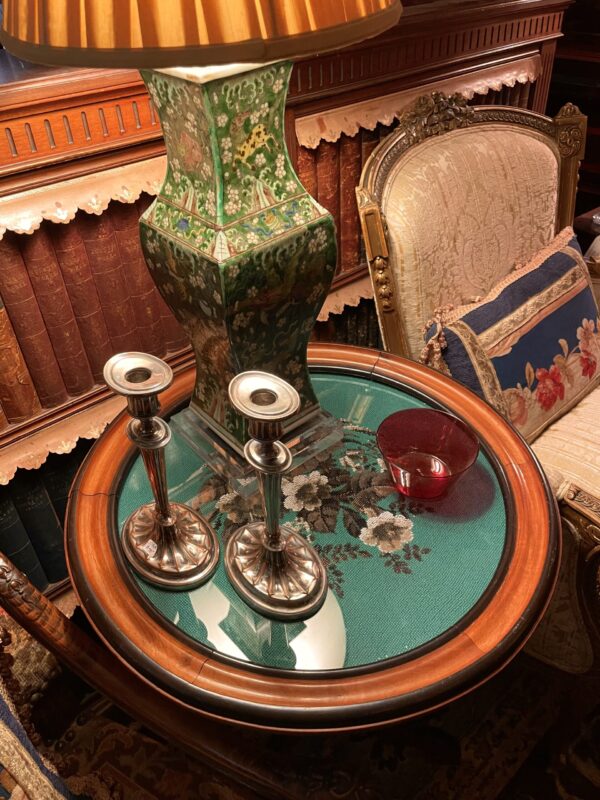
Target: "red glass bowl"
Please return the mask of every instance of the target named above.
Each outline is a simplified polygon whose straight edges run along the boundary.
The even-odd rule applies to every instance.
[[[406,496],[422,499],[441,497],[475,462],[479,449],[478,438],[468,425],[453,415],[442,411],[421,408],[399,411],[387,417],[380,425],[377,432],[377,442],[398,491]]]

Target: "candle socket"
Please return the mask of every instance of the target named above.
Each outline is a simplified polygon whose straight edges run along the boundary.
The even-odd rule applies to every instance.
[[[186,504],[169,502],[165,458],[165,449],[171,438],[171,432],[166,422],[157,416],[159,409],[158,394],[169,387],[173,379],[172,369],[162,360],[148,354],[130,352],[115,355],[105,364],[104,375],[107,384],[117,393],[127,398],[128,411],[132,418],[127,427],[127,436],[140,450],[154,498],[154,502],[140,506],[126,520],[121,531],[121,547],[132,568],[147,582],[160,587],[183,590],[198,586],[210,578],[217,566],[219,555],[219,544],[215,533],[205,520]]]
[[[282,474],[290,469],[292,462],[290,450],[278,440],[283,430],[283,422],[298,411],[300,399],[295,389],[282,379],[264,372],[252,371],[238,374],[229,384],[229,394],[232,405],[249,420],[249,431],[252,438],[245,444],[244,455],[257,474],[265,521],[252,522],[239,527],[229,538],[225,554],[225,569],[234,588],[247,604],[265,616],[288,621],[308,618],[317,612],[325,600],[328,586],[326,572],[316,551],[301,535],[288,526],[279,524]]]

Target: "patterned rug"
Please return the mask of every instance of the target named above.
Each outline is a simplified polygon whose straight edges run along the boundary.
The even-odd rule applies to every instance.
[[[371,733],[293,737],[241,730],[236,743],[268,769],[270,779],[281,788],[281,798],[304,800],[596,800],[600,795],[600,710],[589,703],[600,698],[598,683],[551,669],[522,654],[501,673],[475,691],[430,716]],[[262,796],[218,773],[133,721],[60,667],[6,617],[0,623],[15,630],[14,642],[4,650],[29,680],[37,680],[30,715],[44,740],[37,747],[56,766],[71,790],[99,800],[257,800]],[[24,799],[7,765],[0,775],[0,798]],[[46,658],[46,677],[30,669],[32,662],[39,663],[41,654]],[[48,800],[42,795],[29,800]]]

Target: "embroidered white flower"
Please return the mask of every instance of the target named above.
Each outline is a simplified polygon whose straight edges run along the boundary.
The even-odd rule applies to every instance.
[[[331,493],[328,477],[316,470],[307,475],[299,475],[290,480],[282,479],[282,489],[284,496],[284,508],[298,512],[303,510],[314,511],[321,507],[323,500],[329,498]]]
[[[269,112],[269,104],[265,102],[260,106],[259,113],[261,117],[267,116]]]
[[[228,119],[227,115],[225,114],[221,114],[217,116],[216,121],[218,126],[220,127],[224,127],[227,125]]]
[[[223,151],[228,150],[230,150],[232,146],[232,142],[230,137],[224,137],[221,141],[221,146],[223,150]]]
[[[256,156],[255,159],[255,165],[258,167],[263,167],[266,163],[266,158],[264,154],[259,152]]]
[[[254,232],[252,231],[247,234],[247,242],[250,244],[255,244],[259,243],[260,239],[258,235]]]
[[[226,164],[231,163],[232,159],[232,154],[231,150],[224,150],[222,153],[222,162]]]
[[[295,181],[291,180],[290,180],[286,182],[286,188],[288,192],[292,193],[296,191],[297,189],[297,185]]]
[[[247,296],[252,299],[258,296],[258,289],[254,286],[249,288],[247,292]]]
[[[260,113],[259,111],[255,111],[251,113],[250,118],[251,124],[255,125],[259,122],[260,118]]]
[[[413,522],[401,514],[394,515],[389,511],[385,511],[376,516],[367,519],[367,527],[361,529],[360,538],[367,546],[377,547],[381,553],[390,553],[401,549],[403,545],[413,540]]]

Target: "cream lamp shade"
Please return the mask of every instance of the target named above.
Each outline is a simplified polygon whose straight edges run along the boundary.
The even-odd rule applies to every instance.
[[[22,59],[39,63],[59,65],[149,68],[177,66],[200,66],[239,62],[262,62],[280,60],[343,47],[383,32],[398,21],[402,9],[400,0],[4,0],[4,12],[0,39],[7,50]]]

